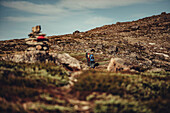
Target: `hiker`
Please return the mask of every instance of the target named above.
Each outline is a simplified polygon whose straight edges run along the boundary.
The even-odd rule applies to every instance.
[[[90,67],[93,68],[95,67],[95,63],[93,54],[90,54]]]
[[[87,51],[86,53],[87,65],[90,66],[90,55]]]

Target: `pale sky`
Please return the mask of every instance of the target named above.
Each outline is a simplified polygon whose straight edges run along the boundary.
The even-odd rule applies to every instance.
[[[28,38],[28,33],[30,33],[33,26],[37,25],[41,25],[43,33],[47,34],[48,36],[55,35],[60,35],[72,33],[76,30],[82,31],[82,32],[98,27],[105,25],[114,24],[117,22],[123,22],[137,20],[149,16],[161,14],[161,12],[165,12],[170,13],[170,0],[0,0],[0,40],[18,39],[23,38]]]

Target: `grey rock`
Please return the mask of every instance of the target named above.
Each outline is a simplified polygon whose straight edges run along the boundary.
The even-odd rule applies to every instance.
[[[137,30],[141,27],[139,26],[135,25],[137,26],[131,26],[131,29],[132,31]]]
[[[43,42],[37,42],[31,41],[27,41],[26,44],[31,45],[39,45],[37,44],[42,45],[43,45]]]
[[[4,60],[16,62],[20,62],[31,63],[40,62],[44,62],[47,60],[45,59],[50,59],[50,57],[46,52],[42,51],[25,51],[27,52],[23,52],[19,54],[10,54],[4,57],[1,58]]]
[[[107,68],[108,71],[114,71],[112,72],[122,71],[126,71],[131,70],[125,65],[125,61],[123,59],[119,58],[111,58],[110,62]]]
[[[80,70],[81,69],[80,62],[76,59],[72,57],[68,54],[66,53],[62,53],[64,54],[59,54],[57,55],[57,59],[59,62],[72,70]]]
[[[158,68],[153,68],[153,69],[146,71],[149,72],[157,72],[166,71],[164,69]]]

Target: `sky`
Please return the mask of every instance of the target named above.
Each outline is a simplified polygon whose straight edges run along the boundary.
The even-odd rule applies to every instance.
[[[149,16],[161,14],[163,12],[170,13],[170,0],[0,0],[0,40],[18,39],[23,38],[28,38],[28,34],[30,33],[33,26],[40,25],[42,29],[42,33],[48,34],[46,36],[56,35],[60,35],[73,33],[74,31],[78,30],[82,32],[87,31],[91,29],[105,25],[115,24],[117,22],[124,22],[136,20]]]

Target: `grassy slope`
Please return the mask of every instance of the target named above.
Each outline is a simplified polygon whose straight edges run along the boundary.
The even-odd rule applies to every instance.
[[[72,105],[67,103],[67,99],[59,95],[64,95],[58,89],[63,86],[68,84],[68,74],[65,70],[65,69],[61,67],[54,64],[31,64],[17,63],[0,61],[0,90],[1,88],[0,95],[0,111],[9,112],[34,112],[38,111],[47,112],[51,111],[64,112],[68,112],[66,111],[73,112]]]
[[[169,105],[170,99],[169,101],[170,93],[170,73],[168,72],[152,73],[142,73],[139,75],[135,75],[116,73],[109,73],[101,71],[93,71],[89,72],[84,72],[84,73],[78,77],[78,82],[76,82],[74,87],[73,88],[73,92],[78,91],[80,91],[80,95],[79,97],[80,99],[84,99],[92,102],[95,104],[94,111],[97,112],[121,112],[119,113],[128,112],[130,113],[135,112],[142,112],[140,113],[147,112],[158,112],[156,113],[163,112],[168,112]]]
[[[168,112],[170,100],[169,101],[170,95],[170,72],[148,73],[142,73],[139,75],[135,75],[116,73],[109,73],[104,71],[94,70],[89,70],[84,72],[76,78],[79,80],[71,87],[71,91],[68,91],[62,87],[65,86],[69,83],[69,73],[62,67],[55,64],[30,64],[7,62],[1,61],[0,64],[0,102],[0,111],[9,112],[74,112],[86,111],[93,112],[140,112]]]

